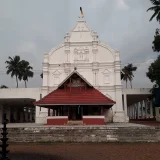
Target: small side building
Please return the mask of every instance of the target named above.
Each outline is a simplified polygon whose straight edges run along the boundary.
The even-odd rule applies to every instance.
[[[100,125],[105,124],[105,119],[108,118],[106,112],[109,109],[115,104],[115,102],[109,98],[104,95],[96,89],[85,79],[76,71],[74,71],[60,84],[59,84],[58,88],[50,93],[40,100],[34,103],[37,106],[42,107],[49,108],[48,112],[47,123],[49,125],[63,125],[77,122],[81,124],[86,124],[86,125],[90,124],[94,125],[98,124]]]

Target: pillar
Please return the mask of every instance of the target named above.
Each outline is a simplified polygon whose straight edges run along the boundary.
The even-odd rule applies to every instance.
[[[155,109],[156,115],[156,121],[160,122],[160,107],[156,107]]]
[[[139,119],[139,112],[140,114],[139,107],[139,102],[135,105],[137,105],[137,119]]]
[[[134,110],[135,108],[134,112],[135,110],[134,115],[134,119],[137,119],[137,107],[135,103],[134,105]]]
[[[124,109],[126,116],[127,114],[127,97],[126,93],[123,94],[124,102]]]
[[[143,119],[143,101],[140,102],[141,108],[141,119]]]
[[[145,109],[145,117],[147,120],[148,116],[147,110],[148,108],[148,104],[147,100],[144,101]]]
[[[134,106],[132,104],[132,119],[134,119]]]
[[[130,109],[129,114],[130,120],[132,117],[132,108],[133,107],[129,106],[129,111]]]
[[[27,107],[25,113],[24,111],[25,118],[25,122],[28,122],[28,109]]]
[[[150,105],[150,118],[153,118],[153,101],[151,99],[149,103]]]

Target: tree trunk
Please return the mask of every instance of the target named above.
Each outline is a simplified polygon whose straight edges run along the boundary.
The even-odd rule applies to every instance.
[[[18,89],[18,79],[16,74],[16,79],[17,87]]]
[[[27,84],[25,80],[25,88],[27,88]]]
[[[127,79],[126,81],[126,89],[127,87]]]
[[[132,81],[130,81],[130,85],[132,89]]]

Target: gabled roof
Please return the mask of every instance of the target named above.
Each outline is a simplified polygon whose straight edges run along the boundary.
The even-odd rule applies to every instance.
[[[34,103],[34,105],[39,106],[49,106],[66,105],[103,105],[112,106],[116,103],[114,101],[104,95],[96,89],[94,88],[88,88],[84,91],[79,92],[79,91],[75,90],[78,88],[75,88],[71,91],[73,92],[66,91],[62,89],[57,89],[54,91],[50,93],[46,96],[40,100]]]
[[[62,85],[74,74],[77,74],[80,78],[86,82],[86,84],[87,84],[91,87],[93,87],[86,79],[75,70],[69,74],[58,86],[59,89],[61,86]]]
[[[96,89],[82,76],[76,71],[73,71],[58,87],[58,88],[50,93],[40,100],[34,103],[34,105],[39,106],[47,107],[48,106],[67,105],[102,105],[111,106],[115,104],[115,102],[101,93],[101,92]],[[72,79],[75,75],[74,74],[78,75],[87,85],[87,86],[83,88],[80,87],[64,88],[62,85],[66,83],[72,76]]]

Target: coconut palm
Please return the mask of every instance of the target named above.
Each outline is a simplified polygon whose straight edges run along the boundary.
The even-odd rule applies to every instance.
[[[128,68],[129,75],[129,79],[131,88],[132,88],[132,81],[134,76],[133,72],[137,70],[137,67],[135,66],[132,65],[134,64],[128,64],[127,68]]]
[[[123,77],[122,80],[126,82],[126,89],[127,87],[127,83],[130,78],[127,66],[126,66],[122,69],[123,73]]]
[[[27,88],[27,84],[28,78],[32,78],[34,74],[32,71],[33,69],[30,65],[28,61],[23,60],[21,61],[22,65],[22,79],[24,80],[25,84],[25,88]]]
[[[17,87],[18,89],[18,79],[21,80],[22,76],[21,74],[22,70],[20,56],[16,56],[12,58],[9,56],[8,58],[9,60],[5,62],[7,64],[6,69],[7,67],[7,72],[5,73],[10,74],[11,74],[11,77],[14,77],[15,75],[16,79]]]
[[[132,65],[134,64],[129,64],[122,69],[122,70],[124,74],[123,77],[123,79],[126,83],[126,89],[127,87],[127,82],[130,81],[130,85],[132,89],[132,81],[134,76],[133,71],[136,71],[137,69],[138,68]]]
[[[160,0],[150,0],[151,2],[154,6],[149,8],[147,11],[154,11],[154,14],[151,16],[150,21],[152,21],[152,19],[156,17],[156,19],[160,24]]]

